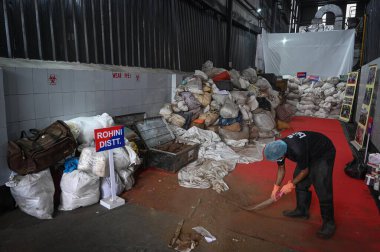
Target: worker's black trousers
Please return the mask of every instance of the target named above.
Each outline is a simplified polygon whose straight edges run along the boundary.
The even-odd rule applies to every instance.
[[[332,179],[334,162],[335,160],[335,148],[333,147],[328,150],[317,160],[311,163],[309,168],[309,172],[308,176],[298,183],[296,185],[296,191],[308,191],[311,185],[313,185],[319,200],[321,213],[322,218],[324,222],[334,222],[333,192]],[[297,166],[292,177],[296,177],[301,171]]]

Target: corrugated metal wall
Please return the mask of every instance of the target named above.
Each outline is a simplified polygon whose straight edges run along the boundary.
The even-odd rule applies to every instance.
[[[364,54],[364,63],[367,63],[379,57],[380,57],[380,35],[379,31],[380,23],[380,0],[371,0],[367,5],[366,9],[367,17],[367,25],[365,41]]]
[[[196,1],[174,0],[23,0],[0,0],[0,57],[23,58],[105,64],[174,69],[185,71],[190,71],[200,68],[202,63],[209,59],[213,61],[215,66],[226,67],[226,18]],[[256,35],[235,25],[232,30],[232,50],[233,68],[241,69],[254,65],[256,42]]]

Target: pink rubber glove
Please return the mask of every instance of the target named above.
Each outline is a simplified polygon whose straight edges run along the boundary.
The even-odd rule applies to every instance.
[[[280,188],[281,187],[275,184],[274,185],[271,195],[271,198],[276,201],[277,201],[278,197],[277,196],[279,192]]]
[[[289,182],[281,188],[280,193],[285,194],[287,194],[291,192],[295,187],[295,186],[291,181],[287,181]]]

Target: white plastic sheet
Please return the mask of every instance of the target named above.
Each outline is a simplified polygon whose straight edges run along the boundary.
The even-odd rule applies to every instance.
[[[313,33],[273,33],[271,34],[263,32],[262,36],[265,68],[265,72],[270,73],[274,73],[277,75],[285,75],[287,74],[294,75],[298,72],[306,72],[309,74],[317,75],[325,77],[330,76],[338,76],[341,74],[346,74],[351,71],[353,63],[354,48],[355,30],[346,30],[342,31],[333,31]]]

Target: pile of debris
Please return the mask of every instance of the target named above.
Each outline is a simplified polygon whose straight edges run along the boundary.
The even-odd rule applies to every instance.
[[[316,80],[314,81],[308,78],[304,79],[299,79],[294,77],[288,80],[288,89],[285,95],[286,99],[286,103],[292,105],[296,111],[296,115],[307,116],[314,116],[324,118],[336,118],[339,116],[341,107],[345,94],[346,82],[340,82],[339,77],[331,77],[324,80]]]
[[[161,108],[160,113],[170,124],[187,129],[193,126],[212,131],[219,134],[222,139],[227,143],[243,140],[256,140],[259,138],[265,138],[274,137],[277,132],[276,127],[276,109],[280,103],[280,97],[279,92],[275,91],[266,79],[258,76],[253,68],[244,69],[241,73],[235,70],[228,71],[221,68],[215,68],[210,60],[202,65],[202,71],[198,70],[183,80],[182,84],[177,87],[174,101],[170,104],[166,104]]]
[[[94,145],[94,130],[96,129],[109,127],[114,125],[113,118],[106,113],[101,115],[86,117],[78,117],[65,121],[77,143],[78,155],[70,156],[51,167],[38,172],[22,175],[12,172],[10,179],[6,184],[10,189],[12,195],[21,211],[41,219],[51,219],[55,209],[54,205],[58,205],[58,210],[67,211],[97,203],[101,199],[109,198],[112,194],[108,152],[96,152]],[[130,190],[134,183],[134,173],[140,162],[132,142],[125,138],[125,146],[115,149],[113,153],[116,187],[114,190],[116,195],[120,195],[123,191]]]

